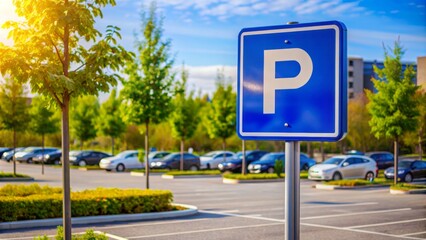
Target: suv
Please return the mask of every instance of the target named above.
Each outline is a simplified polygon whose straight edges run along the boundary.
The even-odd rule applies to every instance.
[[[380,169],[386,169],[389,167],[393,167],[394,163],[394,156],[392,153],[383,151],[379,151],[375,152],[367,152],[365,155],[371,158],[376,161],[379,170]]]
[[[242,156],[243,156],[242,152],[238,152],[236,156],[236,159],[233,159],[227,160],[219,164],[218,167],[221,172],[226,172],[241,173],[242,169]],[[269,152],[258,150],[254,150],[252,151],[246,151],[245,156],[246,166],[246,170],[248,167],[248,165],[254,161],[258,160],[264,155],[268,153]]]

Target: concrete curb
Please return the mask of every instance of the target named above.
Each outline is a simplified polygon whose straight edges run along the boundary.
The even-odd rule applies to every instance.
[[[398,190],[390,189],[390,193],[393,194],[397,195],[410,194],[426,194],[426,189],[414,189],[406,191],[402,190]]]
[[[144,172],[132,172],[131,170],[130,175],[133,176],[142,177],[146,176]],[[157,176],[162,174],[164,173],[150,172],[150,175]]]
[[[195,206],[183,204],[172,204],[176,206],[181,206],[187,208],[186,210],[182,210],[162,212],[151,213],[129,214],[111,215],[103,216],[99,216],[77,217],[72,218],[72,224],[81,224],[104,223],[108,223],[124,221],[131,221],[152,220],[170,218],[189,216],[194,215],[198,213],[198,208]],[[62,218],[56,218],[52,219],[30,220],[10,222],[6,222],[0,223],[0,230],[20,229],[24,228],[43,227],[54,227],[62,224]]]
[[[223,183],[226,184],[236,184],[253,183],[261,183],[278,182],[283,182],[285,181],[284,178],[274,179],[259,179],[247,180],[243,180],[233,179],[223,178]]]
[[[26,177],[20,178],[6,177],[4,178],[0,178],[0,182],[19,182],[34,181],[34,178],[24,178]]]
[[[317,189],[324,190],[354,190],[359,189],[374,188],[389,187],[389,185],[370,185],[356,186],[350,187],[352,186],[347,186],[331,185],[321,184],[317,184],[313,186]]]
[[[200,178],[217,178],[222,176],[220,175],[181,175],[177,176],[164,174],[161,177],[164,179],[183,179]]]

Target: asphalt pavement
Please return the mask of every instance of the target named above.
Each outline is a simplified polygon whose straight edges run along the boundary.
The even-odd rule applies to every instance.
[[[273,239],[284,239],[284,182],[233,184],[223,184],[220,177],[173,179],[163,179],[160,174],[152,174],[150,179],[151,189],[169,189],[174,193],[174,203],[190,204],[198,207],[198,214],[189,216],[158,220],[126,221],[115,223],[83,224],[73,226],[73,233],[84,232],[87,228],[106,233],[110,239],[221,239]],[[426,195],[391,195],[388,187],[351,190],[319,190],[312,187],[316,182],[301,180],[301,218],[300,239],[316,240],[339,239],[426,239]],[[145,178],[132,176],[128,173],[122,173],[99,171],[82,171],[71,168],[71,189],[75,191],[100,187],[138,188],[145,189]],[[26,184],[37,183],[41,185],[62,186],[62,173],[60,168],[46,167],[45,174],[41,176],[41,165],[17,164],[18,172],[30,175],[36,179],[32,182],[18,182],[13,184]],[[56,231],[54,227],[44,227],[13,230],[0,230],[0,239],[31,239],[39,235],[53,235]],[[12,171],[12,164],[0,161],[0,171],[8,172]],[[0,182],[0,187],[8,183]]]

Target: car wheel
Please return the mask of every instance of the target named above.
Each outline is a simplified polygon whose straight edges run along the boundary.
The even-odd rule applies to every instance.
[[[193,165],[188,169],[191,171],[198,171],[198,167],[194,165]]]
[[[267,172],[270,173],[274,173],[274,168],[271,167],[267,169]]]
[[[332,180],[337,181],[342,179],[342,177],[340,173],[337,172],[333,174]]]
[[[372,172],[368,172],[365,177],[365,179],[369,181],[373,181],[374,179],[374,173]]]
[[[78,165],[81,167],[85,167],[87,164],[85,160],[80,160],[82,161],[79,161]]]
[[[118,172],[123,172],[125,170],[125,166],[124,165],[120,163],[120,164],[117,165],[116,170]]]
[[[32,158],[30,158],[25,162],[30,163],[32,163],[32,161],[33,163]]]
[[[404,182],[412,182],[413,178],[412,174],[411,173],[407,173],[404,178]]]
[[[208,162],[207,167],[207,169],[210,170],[211,168],[210,164]]]
[[[60,160],[55,160],[54,163],[54,165],[60,165]]]
[[[302,170],[308,171],[309,170],[309,166],[306,164],[304,164],[302,168]]]

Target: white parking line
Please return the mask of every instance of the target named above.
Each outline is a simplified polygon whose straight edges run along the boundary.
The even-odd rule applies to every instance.
[[[349,231],[354,232],[365,233],[369,234],[385,236],[392,237],[399,239],[407,239],[424,240],[424,238],[419,238],[402,235],[397,235],[384,233],[378,232],[369,231],[358,229],[353,229],[345,228],[330,226],[315,224],[305,223],[301,223],[301,225],[314,227],[331,229],[336,230]]]
[[[320,205],[316,205],[312,206],[311,204],[307,204],[308,206],[303,205],[301,206],[301,210],[306,209],[316,208],[320,208],[333,207],[333,208],[338,207],[344,207],[359,206],[372,205],[376,205],[379,203],[377,202],[365,202],[363,203],[356,203],[338,204],[334,204]]]
[[[108,229],[127,228],[132,227],[147,226],[160,225],[175,224],[180,223],[195,222],[200,221],[211,220],[207,218],[202,218],[200,219],[182,220],[167,221],[163,221],[151,223],[147,223],[133,224],[124,224],[116,226],[98,227],[95,228],[97,229]]]
[[[406,211],[413,210],[410,208],[402,208],[400,209],[385,210],[373,211],[360,212],[350,213],[340,214],[326,215],[316,216],[310,217],[306,217],[300,219],[302,220],[309,220],[326,218],[339,217],[351,216],[358,215],[370,214],[385,213],[402,211]]]
[[[204,211],[203,211],[198,211],[202,213],[215,214],[229,216],[244,218],[254,219],[259,220],[273,221],[276,222],[283,223],[286,221],[282,219],[277,219],[262,217],[258,215],[247,215],[235,214],[223,212]]]
[[[347,227],[345,228],[350,229],[362,228],[373,227],[380,226],[391,225],[395,224],[406,223],[422,221],[426,221],[426,218],[422,218],[418,219],[414,219],[401,221],[389,222],[374,224],[362,225]]]
[[[422,232],[418,232],[414,233],[404,234],[401,236],[410,236],[417,235],[426,234],[426,231]]]
[[[109,239],[113,238],[111,239],[122,240],[127,240],[127,238],[120,237],[118,236],[103,232],[99,231],[94,231],[95,233],[100,234],[105,234],[105,237],[106,235]]]
[[[159,234],[152,235],[136,236],[129,237],[126,239],[150,238],[157,237],[172,236],[188,234],[202,233],[207,232],[223,231],[227,230],[231,230],[249,228],[262,227],[278,225],[282,225],[284,223],[270,223],[268,224],[249,225],[243,226],[231,227],[221,228],[207,229],[190,231],[178,232]]]

